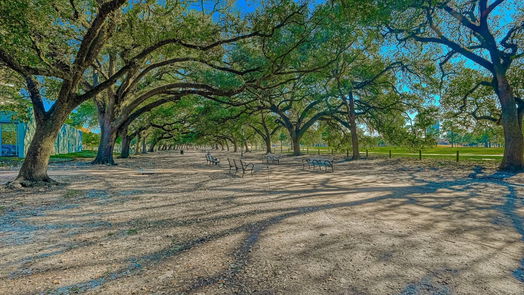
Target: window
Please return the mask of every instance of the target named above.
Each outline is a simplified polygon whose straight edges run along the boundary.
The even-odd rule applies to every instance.
[[[17,129],[15,124],[8,124],[2,123],[0,126],[0,142],[1,146],[0,155],[3,156],[14,157],[18,156],[17,149]]]

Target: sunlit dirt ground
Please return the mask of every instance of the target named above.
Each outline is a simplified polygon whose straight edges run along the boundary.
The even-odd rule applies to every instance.
[[[263,166],[261,153],[249,153],[246,161],[256,163],[256,173],[242,177],[228,174],[226,157],[239,158],[239,154],[213,153],[222,161],[218,167],[206,165],[204,154],[197,152],[158,152],[120,161],[118,166],[91,166],[81,162],[63,163],[52,167],[49,175],[66,185],[57,187],[12,191],[4,189],[0,190],[0,294],[378,294],[524,294],[524,175],[499,173],[469,164],[438,165],[410,160],[363,160],[351,162],[337,161],[334,173],[303,169],[300,158],[285,157],[279,165]],[[5,183],[15,177],[15,169],[0,170],[0,182]]]

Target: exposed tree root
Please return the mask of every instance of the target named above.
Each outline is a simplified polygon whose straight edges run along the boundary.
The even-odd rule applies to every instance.
[[[5,186],[10,189],[32,188],[33,187],[48,187],[57,186],[61,184],[47,176],[41,179],[28,179],[23,177],[19,177],[14,180],[15,181],[8,182]]]

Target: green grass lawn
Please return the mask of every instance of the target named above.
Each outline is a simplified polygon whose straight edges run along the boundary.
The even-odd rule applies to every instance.
[[[459,151],[459,160],[488,161],[501,160],[504,148],[465,147],[429,147],[422,149],[422,159],[433,159],[456,160],[456,152]],[[385,157],[389,156],[390,149],[392,153],[392,158],[399,158],[403,157],[408,158],[419,158],[419,150],[405,147],[373,147],[367,149],[370,157],[376,156]],[[302,147],[302,153],[313,155],[317,154],[324,155],[328,155],[332,153],[330,147]],[[283,149],[283,153],[290,154],[291,150],[286,145]],[[335,151],[336,155],[346,154],[346,151]],[[362,147],[360,151],[363,156],[365,156],[366,148]],[[275,148],[275,153],[280,153],[280,148],[279,147]]]
[[[52,154],[51,159],[72,159],[70,160],[79,159],[92,158],[96,157],[97,151],[85,150],[83,151],[74,153],[62,154],[53,155]]]
[[[459,160],[490,161],[498,160],[502,158],[503,148],[465,147],[435,147],[422,149],[422,158],[431,159],[445,159],[456,160],[456,153],[459,152]],[[376,147],[374,148],[368,148],[369,155],[389,156],[389,152],[391,149],[392,158],[401,157],[419,158],[419,151],[400,147]]]
[[[455,155],[458,150],[460,154],[481,155],[503,155],[503,148],[495,148],[473,147],[431,147],[429,148],[423,148],[422,151],[423,154],[450,154]],[[389,153],[389,150],[391,150],[393,154],[396,153],[415,153],[418,155],[419,149],[411,149],[404,147],[374,147],[372,148],[368,148],[368,152],[383,153]],[[365,147],[361,150],[365,152]]]
[[[96,155],[96,151],[92,151],[87,150],[83,151],[74,153],[62,154],[52,155],[50,158],[50,162],[58,162],[71,161],[77,159],[83,159],[94,158]],[[22,162],[24,158],[10,157],[0,157],[0,166],[6,165],[11,166],[15,165]]]

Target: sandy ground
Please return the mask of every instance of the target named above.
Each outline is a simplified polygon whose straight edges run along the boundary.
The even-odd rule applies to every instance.
[[[336,163],[335,173],[302,170],[299,158],[285,158],[280,165],[261,165],[261,154],[248,154],[248,161],[258,163],[256,174],[242,178],[228,174],[226,165],[207,166],[201,153],[176,153],[160,152],[125,160],[115,167],[95,167],[76,162],[52,166],[50,173],[55,179],[69,184],[59,187],[18,191],[0,190],[0,294],[371,294],[524,294],[524,175],[504,174],[466,164],[434,166],[415,161],[366,160]],[[14,178],[16,170],[0,170],[0,183]],[[225,163],[226,154],[215,153]]]

